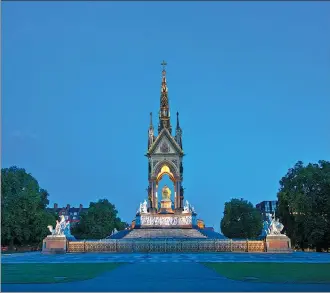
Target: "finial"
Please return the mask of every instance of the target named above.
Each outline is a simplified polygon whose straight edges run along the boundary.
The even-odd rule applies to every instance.
[[[163,71],[165,71],[167,63],[164,59],[161,64],[163,67]]]
[[[152,126],[152,112],[150,112],[150,126]]]
[[[177,128],[180,128],[179,123],[179,112],[175,113],[177,114]]]

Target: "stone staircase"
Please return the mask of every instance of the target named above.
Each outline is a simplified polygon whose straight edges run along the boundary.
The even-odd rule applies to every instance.
[[[185,238],[203,238],[203,239],[208,237],[204,235],[201,232],[196,229],[191,228],[193,229],[134,229],[129,233],[122,238],[125,239],[143,239],[156,238],[160,239],[165,238],[169,239],[178,238],[180,239]]]
[[[125,236],[131,232],[131,230],[121,230],[123,231],[119,231],[116,233],[105,238],[108,239],[121,239],[125,237]]]
[[[208,238],[209,239],[219,239],[223,240],[228,239],[228,238],[221,234],[217,232],[204,229],[198,229],[200,232],[202,234]]]

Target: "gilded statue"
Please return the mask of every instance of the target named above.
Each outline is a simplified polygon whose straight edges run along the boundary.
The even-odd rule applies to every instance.
[[[165,185],[162,189],[162,199],[167,200],[169,200],[171,195],[171,191],[168,186]]]

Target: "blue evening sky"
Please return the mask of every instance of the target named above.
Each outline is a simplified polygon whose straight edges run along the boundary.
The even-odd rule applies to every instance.
[[[321,2],[141,2],[3,2],[2,8],[2,167],[17,165],[31,173],[50,194],[50,204],[79,206],[105,197],[115,204],[122,219],[129,222],[133,219],[139,203],[147,197],[147,160],[145,156],[150,110],[154,115],[154,124],[156,128],[160,94],[161,70],[160,62],[164,59],[168,62],[167,73],[172,122],[175,126],[175,113],[179,110],[185,151],[184,172],[185,196],[208,226],[213,226],[218,230],[225,202],[234,197],[248,199],[254,204],[264,200],[275,200],[281,177],[299,160],[307,163],[330,158],[329,116],[330,98],[330,3]]]

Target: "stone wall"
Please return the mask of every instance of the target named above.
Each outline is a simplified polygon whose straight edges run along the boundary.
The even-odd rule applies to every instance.
[[[175,252],[265,252],[265,241],[245,241],[223,240],[177,240],[173,239],[159,240],[152,239],[140,240],[126,240],[120,239],[120,240],[70,241],[68,244],[68,252],[109,252],[130,253],[139,252],[143,253],[152,252],[168,253]]]
[[[289,238],[285,235],[281,235],[283,234],[279,235],[268,235],[266,238],[265,247],[266,245],[266,250],[269,252],[281,252],[279,253],[286,252],[290,252],[292,251],[291,246],[291,242]]]
[[[57,236],[57,237],[50,235],[49,235],[43,240],[42,253],[51,253],[49,254],[58,253],[66,253],[68,250],[68,241],[66,237],[64,236]]]

